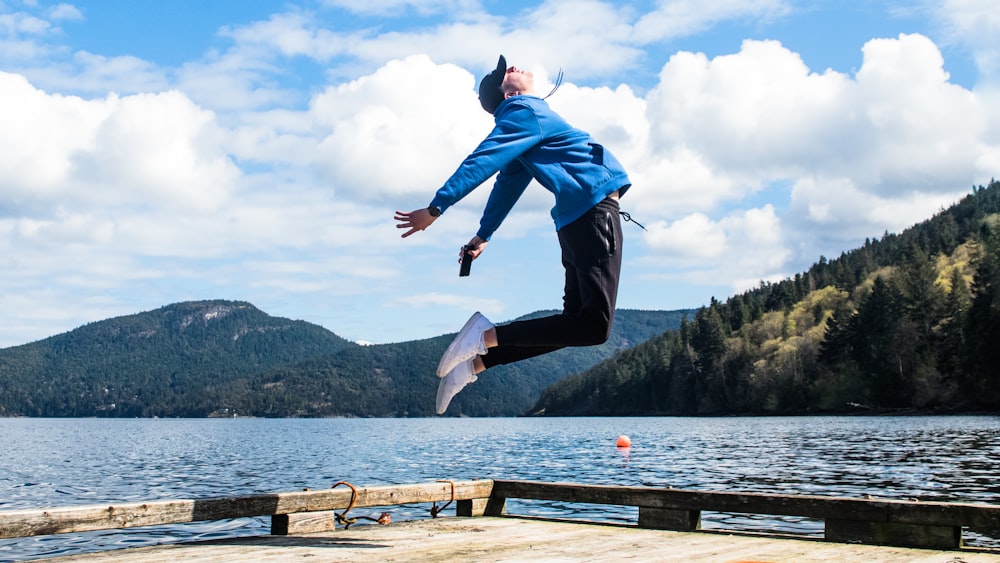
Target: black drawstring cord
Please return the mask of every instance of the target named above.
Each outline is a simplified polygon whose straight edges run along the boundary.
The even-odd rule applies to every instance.
[[[645,227],[637,221],[634,220],[628,212],[623,211],[619,211],[619,212],[623,219],[627,222],[631,222],[639,226],[642,230],[647,231]]]
[[[564,74],[562,69],[560,68],[557,76],[555,80],[555,84],[551,91],[542,99],[546,99],[552,95],[558,90],[561,85],[563,81]]]

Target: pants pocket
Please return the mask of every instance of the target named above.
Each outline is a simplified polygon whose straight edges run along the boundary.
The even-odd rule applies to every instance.
[[[617,249],[617,243],[615,229],[614,218],[610,213],[604,212],[604,230],[603,234],[605,241],[608,255],[614,255]]]

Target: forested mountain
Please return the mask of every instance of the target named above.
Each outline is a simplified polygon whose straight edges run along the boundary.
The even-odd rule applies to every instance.
[[[804,273],[778,283],[762,283],[758,288],[702,308],[677,331],[668,332],[547,389],[530,413],[548,415],[685,415],[883,412],[939,412],[1000,411],[1000,182],[993,181],[988,187],[979,187],[957,204],[900,234],[887,234],[833,260],[823,258]]]
[[[246,388],[229,387],[234,394],[226,398],[226,404],[241,412],[250,412],[260,416],[433,416],[438,380],[434,372],[441,355],[454,336],[450,334],[432,339],[394,344],[370,346],[259,374],[244,381]],[[566,349],[513,364],[491,368],[452,401],[447,414],[471,416],[516,416],[526,411],[537,399],[542,390],[567,375],[585,370],[621,350],[626,349],[679,326],[683,318],[694,311],[651,311],[617,310],[610,340],[601,346]],[[521,318],[527,318],[549,314],[554,311],[542,311]]]
[[[203,301],[175,304],[144,313],[92,323],[75,330],[34,343],[0,350],[0,416],[204,417],[209,416],[432,416],[437,384],[434,368],[453,335],[397,344],[362,346],[345,340],[320,326],[269,316],[247,302]],[[448,413],[476,416],[511,416],[530,408],[542,389],[565,375],[584,370],[620,350],[677,327],[687,311],[619,311],[610,341],[601,347],[570,349],[512,366],[496,367],[453,401]]]
[[[210,397],[221,388],[262,370],[334,354],[347,348],[361,348],[314,324],[268,316],[247,302],[203,301],[174,304],[157,310],[89,324],[75,330],[34,343],[0,350],[0,416],[202,416],[215,409]]]

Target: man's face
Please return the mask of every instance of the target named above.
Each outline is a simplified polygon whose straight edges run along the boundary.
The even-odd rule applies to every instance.
[[[501,88],[506,97],[533,92],[533,73],[519,69],[512,65],[507,71],[501,86]]]

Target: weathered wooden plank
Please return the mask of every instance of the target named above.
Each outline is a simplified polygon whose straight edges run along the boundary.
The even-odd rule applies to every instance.
[[[694,531],[700,529],[700,511],[694,510],[679,510],[639,507],[638,526],[642,528],[681,531]]]
[[[348,528],[338,521],[338,512],[332,511],[303,512],[288,514],[276,514],[271,517],[272,521],[271,535],[289,535],[326,532],[334,530],[339,526],[343,528]],[[483,515],[489,498],[474,498],[472,499],[456,499],[454,507],[455,515],[461,517],[477,517]],[[369,520],[375,516],[353,514],[341,512],[339,516],[346,518],[360,518]],[[441,506],[442,513],[447,504],[447,502]]]
[[[679,490],[644,487],[612,487],[563,483],[551,483],[496,480],[494,484],[494,495],[517,498],[618,505],[680,510],[703,510],[801,516],[821,518],[831,515],[849,513],[871,521],[886,520],[885,507],[871,501],[830,497],[819,497]]]
[[[918,524],[907,524],[892,522],[871,522],[828,519],[825,523],[825,538],[831,541],[844,542],[858,542],[874,545],[887,545],[950,550],[962,547],[961,527]]]
[[[187,499],[116,504],[6,511],[0,512],[0,538],[8,538],[144,526],[304,512],[345,509],[351,503],[352,492],[348,487],[330,489],[199,499]],[[486,498],[492,489],[492,480],[453,482],[444,482],[359,488],[355,508]]]
[[[495,488],[493,492],[490,496],[484,509],[484,516],[503,516],[506,512],[506,497],[501,495],[497,494]]]
[[[962,525],[996,529],[1000,523],[1000,506],[963,503],[932,503],[912,501],[860,499],[813,496],[793,496],[766,494],[687,491],[641,487],[609,487],[575,484],[496,480],[493,496],[500,497],[639,506],[639,526],[675,530],[695,530],[699,510],[739,513],[801,516],[825,520],[827,538],[837,541],[945,549],[960,547]]]
[[[887,517],[888,522],[909,523],[922,523],[945,526],[966,526],[985,529],[1000,529],[1000,505],[976,503],[956,503],[909,501],[886,501]]]
[[[1000,528],[1000,505],[973,503],[949,503],[875,499],[860,499],[836,497],[677,490],[647,487],[614,487],[565,483],[548,483],[527,481],[494,480],[493,497],[533,499],[680,510],[701,510],[742,513],[798,516],[821,519],[856,520],[871,522],[891,522],[948,526],[972,526],[984,528]]]
[[[459,500],[456,507],[456,516],[463,517],[473,517],[484,516],[489,500],[488,498],[483,498],[481,499]]]
[[[289,514],[280,514],[272,515],[271,535],[290,535],[325,532],[335,530],[337,526],[336,511],[318,511]]]

